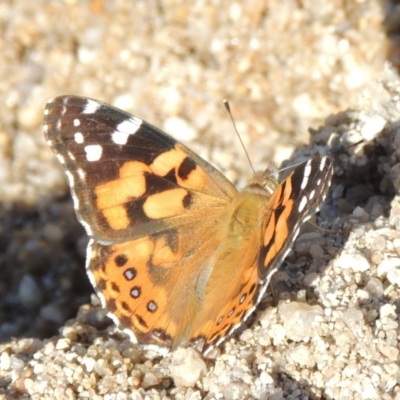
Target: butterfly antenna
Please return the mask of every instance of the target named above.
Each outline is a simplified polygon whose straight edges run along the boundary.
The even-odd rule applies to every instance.
[[[249,163],[254,174],[255,172],[255,171],[249,156],[245,146],[240,135],[238,131],[231,111],[230,106],[227,100],[223,100],[223,103],[230,117],[236,133],[239,139],[241,144]]]

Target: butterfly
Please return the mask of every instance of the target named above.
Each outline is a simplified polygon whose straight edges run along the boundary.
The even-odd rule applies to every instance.
[[[327,193],[333,173],[333,161],[327,156],[315,157],[296,167],[282,182],[278,183],[276,170],[270,168],[255,175],[246,188],[238,192],[232,183],[215,168],[177,140],[137,117],[111,106],[89,98],[62,95],[49,101],[44,111],[44,131],[47,142],[63,166],[68,177],[77,217],[90,237],[87,253],[86,270],[103,306],[118,326],[129,333],[134,342],[168,348],[191,345],[206,354],[232,333],[253,311],[262,298],[272,275],[278,268],[289,251],[302,223],[319,209]]]

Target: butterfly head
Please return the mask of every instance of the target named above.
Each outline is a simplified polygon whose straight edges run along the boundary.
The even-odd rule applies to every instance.
[[[258,191],[264,192],[266,191],[270,196],[275,191],[278,184],[277,179],[277,169],[272,163],[267,169],[262,172],[256,172],[250,182],[249,187]]]

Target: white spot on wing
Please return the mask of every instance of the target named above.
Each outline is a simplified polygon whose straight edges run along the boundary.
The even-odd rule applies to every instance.
[[[299,204],[298,208],[299,212],[302,212],[307,204],[308,202],[307,197],[305,196],[303,196]]]
[[[117,131],[112,134],[112,141],[116,144],[121,145],[125,145],[127,142],[129,135],[129,134]]]
[[[298,225],[294,230],[294,235],[293,233],[292,241],[294,242],[298,235],[299,235],[300,229]],[[308,216],[304,218],[303,222],[307,221],[310,217],[311,216]]]
[[[87,161],[91,162],[100,160],[100,157],[101,159],[103,149],[102,148],[100,145],[89,145],[85,147],[86,157]]]
[[[83,110],[83,113],[86,114],[91,114],[96,112],[101,106],[101,104],[93,100],[89,99],[88,99]]]
[[[71,188],[71,193],[74,204],[74,207],[76,211],[79,222],[80,222],[86,231],[87,234],[92,237],[93,236],[93,232],[91,228],[86,221],[81,218],[80,215],[80,202],[75,190],[74,179],[72,175],[67,170],[67,175],[69,179]],[[88,252],[89,250],[89,246],[87,251]],[[93,281],[92,284],[94,285]],[[79,176],[79,171],[78,174]]]
[[[136,117],[132,117],[117,125],[117,129],[112,135],[112,139],[114,143],[120,145],[124,145],[127,143],[129,136],[135,134],[138,130],[142,124],[142,120]]]
[[[308,161],[305,167],[304,172],[303,180],[301,185],[301,189],[304,190],[308,183],[308,179],[310,175],[311,171],[311,163],[312,162]]]
[[[132,280],[134,277],[134,275],[128,268],[125,273],[126,279],[128,280]]]
[[[63,156],[59,154],[56,154],[57,159],[58,159],[61,164],[65,165],[65,160]]]
[[[64,115],[67,111],[67,107],[65,105],[67,101],[68,100],[64,99],[63,104],[62,110],[61,111],[61,115],[64,116]]]
[[[81,123],[79,119],[75,118],[77,119],[74,119],[73,124],[75,127],[80,126],[80,122]]]
[[[83,171],[80,167],[78,170],[77,168],[77,173],[80,179],[83,180],[84,180],[86,175],[84,171],[84,169]]]
[[[84,228],[88,236],[92,237],[93,236],[93,232],[91,228],[87,222],[81,218],[79,218],[79,221]],[[77,197],[73,195],[74,205],[76,210],[79,210],[79,201]]]
[[[81,132],[78,132],[74,134],[74,138],[76,143],[81,144],[84,142],[84,138]]]
[[[325,168],[326,163],[327,159],[328,158],[324,157],[321,159],[320,170],[321,171],[323,171]]]
[[[309,195],[309,199],[312,200],[314,198],[315,194],[315,190],[312,190]]]
[[[121,132],[125,132],[127,133],[134,134],[138,130],[142,123],[142,120],[136,117],[132,117],[122,122],[117,126],[117,130]]]
[[[71,189],[72,188],[74,187],[74,178],[72,174],[68,171],[66,171],[66,174],[68,178]]]

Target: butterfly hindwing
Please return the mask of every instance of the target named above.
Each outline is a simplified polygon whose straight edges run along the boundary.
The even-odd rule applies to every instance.
[[[162,231],[135,239],[127,238],[125,242],[108,245],[92,240],[88,254],[87,267],[89,276],[101,300],[113,319],[121,328],[132,331],[139,342],[159,344],[169,347],[175,347],[182,342],[190,339],[194,316],[208,320],[213,314],[209,313],[209,308],[204,303],[208,299],[198,300],[203,297],[204,291],[199,284],[205,274],[206,267],[222,240],[219,230],[222,216],[217,209],[208,211],[200,225],[183,225],[178,228],[167,228]],[[217,313],[224,304],[218,304],[214,308]],[[232,280],[238,281],[238,275],[232,274]]]

